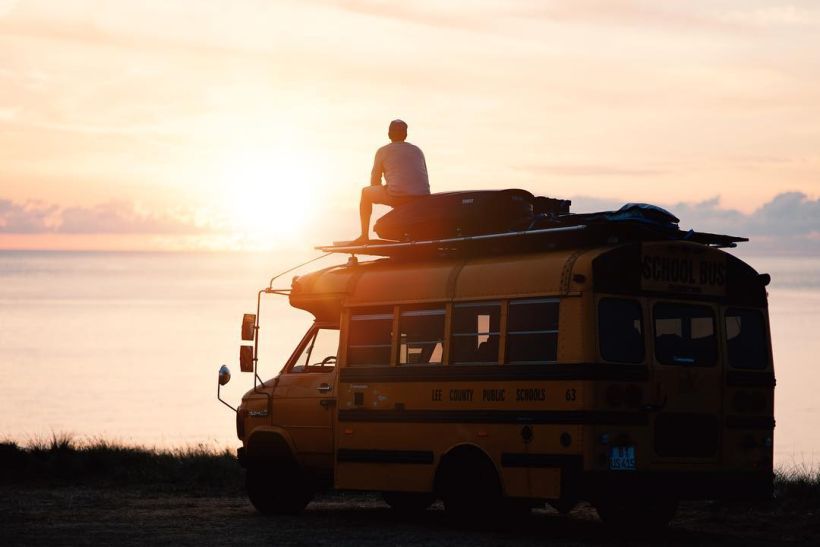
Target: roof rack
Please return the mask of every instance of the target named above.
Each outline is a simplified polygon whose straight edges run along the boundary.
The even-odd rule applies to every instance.
[[[470,243],[506,240],[513,238],[542,236],[548,234],[558,234],[570,232],[579,232],[587,227],[584,225],[573,226],[488,234],[431,240],[412,241],[400,242],[384,240],[376,240],[370,243],[358,245],[336,246],[319,246],[314,248],[326,252],[387,256],[392,256],[406,250],[437,248],[444,250],[448,248],[461,247]]]
[[[352,245],[319,246],[315,248],[326,253],[342,253],[346,254],[409,258],[429,258],[462,254],[471,255],[485,255],[540,251],[575,246],[580,247],[636,241],[687,241],[720,248],[733,248],[739,242],[749,241],[747,238],[702,232],[676,230],[659,230],[643,223],[624,221],[615,223],[594,223],[458,237],[415,241],[401,241],[375,240],[365,244]]]

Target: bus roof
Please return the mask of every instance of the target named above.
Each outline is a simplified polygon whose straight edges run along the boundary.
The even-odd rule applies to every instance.
[[[518,298],[536,296],[577,294],[583,291],[638,295],[642,294],[669,295],[682,299],[716,300],[737,305],[765,306],[765,283],[752,268],[734,256],[715,248],[685,241],[626,242],[592,247],[567,247],[542,251],[410,260],[398,257],[361,262],[353,260],[346,265],[331,267],[294,278],[290,295],[291,305],[311,312],[320,320],[337,321],[343,306],[361,306]]]

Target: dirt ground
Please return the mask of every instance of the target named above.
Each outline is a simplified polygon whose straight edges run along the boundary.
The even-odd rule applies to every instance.
[[[733,545],[820,544],[820,520],[814,512],[805,510],[786,512],[770,507],[697,503],[683,504],[669,530],[653,537],[634,538],[615,537],[600,523],[592,507],[581,505],[566,517],[550,509],[537,509],[523,519],[507,524],[502,531],[467,529],[449,524],[439,503],[418,516],[399,516],[386,506],[378,495],[337,493],[320,496],[301,515],[290,517],[264,517],[257,514],[244,497],[201,497],[122,490],[65,487],[53,489],[2,487],[0,491],[0,545],[162,545],[213,544],[335,546],[429,545],[433,546],[536,545],[567,546],[604,545]]]

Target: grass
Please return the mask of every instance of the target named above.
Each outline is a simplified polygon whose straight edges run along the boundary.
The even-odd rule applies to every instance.
[[[49,439],[37,439],[23,446],[11,441],[0,442],[0,484],[53,487],[58,486],[85,486],[142,489],[154,491],[186,493],[195,495],[238,494],[243,493],[243,475],[233,453],[228,450],[221,451],[203,444],[175,449],[161,449],[129,446],[101,439],[80,442],[68,434],[55,434]],[[800,506],[820,505],[820,469],[807,465],[793,465],[775,472],[774,492],[776,505]]]
[[[775,474],[774,487],[775,499],[791,503],[811,505],[817,506],[820,502],[820,469],[804,465],[794,465],[789,467],[778,469]]]
[[[24,446],[8,441],[0,442],[0,484],[22,484],[34,486],[105,486],[115,488],[132,488],[191,493],[195,494],[242,493],[242,473],[234,455],[228,450],[219,451],[205,445],[200,445],[176,449],[160,449],[128,446],[101,439],[81,442],[66,434],[54,434],[50,439],[37,439]]]

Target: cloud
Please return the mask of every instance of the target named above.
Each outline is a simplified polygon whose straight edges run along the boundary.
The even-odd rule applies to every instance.
[[[815,8],[797,7],[789,4],[788,6],[769,6],[740,10],[726,11],[719,16],[728,21],[767,28],[779,26],[794,27],[817,27],[820,23],[820,11]]]
[[[681,219],[681,226],[692,227],[701,231],[719,231],[728,232],[733,231],[741,235],[775,237],[804,237],[820,232],[820,199],[813,200],[801,192],[785,192],[777,195],[770,201],[748,214],[734,209],[725,209],[720,207],[720,199],[716,197],[697,203],[680,203],[666,206]]]
[[[668,172],[660,169],[638,168],[631,168],[614,165],[598,164],[544,164],[542,165],[536,165],[522,166],[521,169],[529,173],[567,176],[574,177],[627,176],[631,177],[642,176],[656,176]]]
[[[435,27],[483,31],[498,30],[501,20],[516,24],[523,22],[545,22],[561,24],[622,26],[627,27],[674,29],[686,32],[703,29],[724,32],[746,31],[765,24],[791,24],[808,19],[814,15],[810,10],[780,7],[726,11],[706,3],[667,4],[644,0],[560,0],[549,2],[505,2],[501,0],[471,1],[467,7],[462,3],[447,5],[432,1],[420,1],[410,4],[403,4],[382,0],[311,0],[315,3],[362,15],[397,20]]]
[[[820,198],[812,199],[803,192],[783,192],[750,213],[720,206],[720,197],[715,197],[699,202],[681,202],[674,204],[657,203],[680,218],[680,228],[685,229],[691,228],[702,232],[723,233],[751,238],[747,246],[755,250],[779,253],[820,252]],[[587,212],[618,209],[624,202],[611,199],[603,199],[584,196],[572,198],[574,212]]]
[[[491,3],[479,2],[467,9],[462,6],[447,6],[437,2],[398,3],[380,0],[313,0],[313,3],[325,5],[334,8],[362,15],[377,17],[448,29],[477,30],[486,30],[492,27],[495,16],[504,15],[506,11]]]
[[[802,192],[783,192],[750,213],[721,207],[719,196],[699,202],[657,203],[680,218],[680,227],[685,230],[691,228],[701,232],[723,233],[750,238],[751,242],[743,245],[742,249],[777,254],[820,253],[820,199],[812,199]],[[219,234],[224,223],[217,225],[197,222],[191,214],[165,211],[145,211],[125,201],[113,201],[86,207],[61,207],[39,201],[17,202],[0,198],[0,233],[19,234],[90,234],[190,236]],[[354,231],[358,217],[354,208],[336,211],[330,220],[304,232],[305,239],[318,241],[327,238],[328,233],[340,234]],[[572,211],[578,213],[620,209],[626,200],[576,196],[572,198]]]
[[[41,202],[31,202],[19,203],[0,198],[0,233],[26,234],[47,233],[76,234],[149,234],[182,235],[202,234],[212,232],[213,228],[196,223],[189,216],[164,212],[140,211],[132,204],[120,201],[113,201],[88,207],[73,207],[61,208],[55,205]]]
[[[26,234],[53,231],[53,217],[58,207],[34,201],[19,203],[4,199],[0,199],[0,233],[11,233]]]

